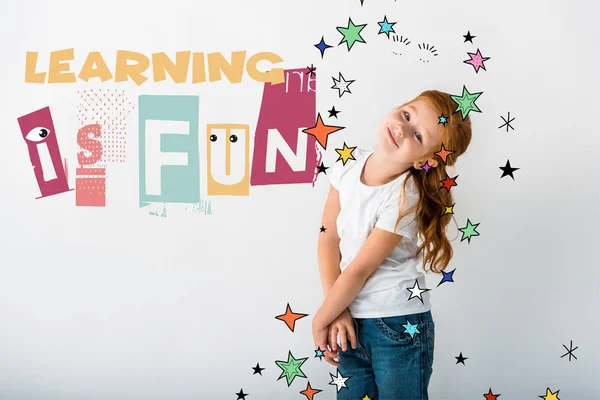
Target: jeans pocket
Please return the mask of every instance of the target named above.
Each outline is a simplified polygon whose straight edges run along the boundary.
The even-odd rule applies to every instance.
[[[428,360],[431,366],[433,365],[435,345],[435,323],[432,321],[426,323],[426,328],[427,342]]]
[[[410,319],[405,316],[395,316],[393,317],[381,317],[376,319],[376,325],[382,334],[392,340],[401,344],[409,345],[420,341],[420,335],[423,334],[421,325],[418,320],[414,321],[410,321]]]

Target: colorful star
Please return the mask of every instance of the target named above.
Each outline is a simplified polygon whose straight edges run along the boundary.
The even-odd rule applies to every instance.
[[[336,80],[333,76],[332,78],[334,82],[334,85],[330,88],[333,89],[338,89],[339,97],[341,98],[344,93],[347,92],[351,94],[351,92],[349,89],[349,85],[354,82],[356,81],[354,80],[350,80],[346,81],[342,75],[340,71],[339,74],[339,80]]]
[[[456,269],[453,270],[449,272],[442,271],[443,277],[441,281],[439,282],[437,286],[438,286],[445,282],[454,282],[453,279],[453,273],[454,273]]]
[[[554,393],[552,393],[550,389],[547,387],[546,391],[546,395],[541,396],[537,396],[544,399],[545,400],[560,400],[558,397],[559,390],[558,390]]]
[[[449,191],[452,186],[457,186],[457,183],[454,181],[457,179],[458,175],[450,179],[446,173],[446,178],[439,182],[442,182],[442,186],[438,189],[440,189],[443,187],[447,189]]]
[[[428,159],[423,166],[421,168],[426,171],[426,173],[432,168],[428,163]]]
[[[461,96],[455,95],[451,95],[451,97],[458,106],[454,113],[460,110],[461,111],[463,120],[467,117],[470,111],[481,112],[481,110],[474,104],[475,100],[484,92],[470,93],[468,92],[465,85],[463,85],[463,91]]]
[[[453,208],[456,203],[455,203],[450,206],[445,206],[445,210],[442,216],[448,214],[454,214],[453,212]]]
[[[327,142],[328,136],[333,133],[345,128],[339,126],[325,125],[319,113],[318,112],[317,120],[315,126],[301,130],[303,132],[314,136],[321,146],[326,149]]]
[[[468,243],[470,244],[470,238],[473,236],[477,236],[481,235],[476,231],[476,229],[480,223],[478,223],[474,225],[473,226],[468,218],[467,222],[467,226],[464,228],[459,228],[459,230],[463,233],[463,237],[461,238],[461,242],[466,239],[468,239]]]
[[[442,158],[442,159],[444,163],[447,163],[447,156],[454,153],[454,151],[447,150],[444,148],[444,144],[442,143],[440,151],[439,151],[433,154],[440,156],[438,157]]]
[[[480,52],[478,48],[476,53],[472,53],[468,52],[466,53],[471,57],[469,60],[465,60],[462,62],[469,64],[470,64],[475,68],[475,72],[478,73],[478,71],[481,67],[484,70],[486,70],[484,63],[486,61],[490,59],[490,57],[483,57]]]
[[[317,44],[313,45],[316,47],[320,50],[322,58],[323,60],[324,53],[326,49],[333,47],[334,46],[328,45],[324,42],[324,38],[323,35],[321,41]]]
[[[288,349],[288,360],[286,361],[276,360],[275,363],[282,369],[282,373],[277,380],[279,380],[285,376],[289,387],[291,383],[295,377],[302,377],[306,378],[306,375],[302,372],[300,368],[303,363],[309,358],[307,357],[303,358],[295,359]]]
[[[316,357],[320,358],[321,361],[323,356],[324,358],[324,351],[320,349],[313,350],[315,351],[315,359]]]
[[[492,394],[491,388],[489,388],[489,392],[488,393],[483,395],[486,399],[487,400],[497,400],[497,397],[501,395],[500,394],[494,395],[496,394]]]
[[[387,21],[387,16],[384,15],[384,20],[378,23],[380,26],[380,31],[377,33],[380,34],[385,33],[389,40],[389,34],[391,33],[395,33],[395,32],[392,26],[396,24],[396,22],[391,22],[391,23]]]
[[[349,18],[348,23],[348,27],[335,27],[343,36],[343,37],[338,46],[345,42],[346,42],[348,51],[350,51],[353,46],[354,42],[366,43],[366,41],[361,37],[360,33],[368,24],[356,25],[352,22],[351,18]]]
[[[407,320],[407,324],[403,325],[401,325],[405,327],[405,329],[404,333],[406,333],[410,334],[411,338],[414,338],[414,336],[416,333],[420,333],[420,332],[417,328],[418,324],[412,325],[408,319]]]
[[[294,313],[293,313],[290,307],[289,303],[287,303],[286,313],[277,316],[274,318],[284,321],[288,327],[293,333],[295,326],[296,319],[297,320],[303,318],[309,315],[310,314]]]
[[[307,400],[313,400],[313,396],[318,393],[323,391],[318,389],[314,389],[310,386],[310,382],[307,383],[307,387],[305,390],[298,392],[301,394],[305,395],[307,398]]]
[[[346,163],[349,159],[356,160],[352,154],[354,150],[355,150],[357,146],[353,147],[347,147],[346,143],[344,141],[344,145],[343,149],[337,149],[336,147],[335,151],[340,155],[336,162],[342,160],[344,166]]]

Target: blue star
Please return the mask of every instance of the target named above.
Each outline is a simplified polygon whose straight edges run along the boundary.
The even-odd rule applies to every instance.
[[[438,124],[440,123],[444,125],[444,127],[447,122],[447,118],[442,114],[439,118],[439,120]]]
[[[328,45],[324,42],[324,38],[323,35],[321,41],[317,44],[313,45],[316,47],[320,50],[322,58],[323,58],[325,50],[334,46]]]
[[[387,16],[384,16],[384,21],[377,23],[381,26],[379,33],[377,34],[385,33],[389,40],[389,35],[391,31],[391,33],[395,33],[393,26],[396,22],[391,23],[387,21]]]
[[[416,333],[420,333],[417,327],[419,325],[417,324],[411,324],[410,321],[407,320],[407,324],[403,325],[405,328],[405,333],[406,333],[410,334],[411,338],[414,338],[414,334]]]
[[[442,271],[443,275],[443,277],[439,284],[436,286],[438,286],[447,281],[450,282],[454,282],[452,277],[454,272],[457,269],[455,269],[449,272]]]

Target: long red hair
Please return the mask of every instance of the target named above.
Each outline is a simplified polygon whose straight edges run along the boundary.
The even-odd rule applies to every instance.
[[[446,235],[446,228],[450,221],[450,216],[457,223],[452,213],[446,213],[446,207],[452,206],[454,202],[452,191],[442,187],[442,181],[447,178],[446,166],[452,167],[459,156],[465,153],[470,143],[472,135],[470,116],[463,120],[461,112],[455,112],[457,105],[448,93],[435,90],[426,90],[414,99],[402,105],[398,109],[418,100],[426,100],[439,116],[443,115],[448,121],[440,126],[442,141],[445,150],[454,152],[446,157],[446,163],[439,155],[435,155],[439,164],[428,171],[411,167],[407,178],[404,182],[400,210],[404,208],[406,185],[411,177],[418,187],[420,198],[416,205],[405,211],[400,211],[397,221],[396,227],[404,215],[415,211],[416,217],[419,224],[419,233],[424,242],[419,247],[417,253],[423,252],[423,269],[427,272],[426,264],[430,264],[430,271],[440,274],[448,265],[453,255],[453,250],[451,244]],[[442,149],[440,143],[437,148],[430,151],[436,152]],[[448,177],[453,178],[455,174],[448,174]]]

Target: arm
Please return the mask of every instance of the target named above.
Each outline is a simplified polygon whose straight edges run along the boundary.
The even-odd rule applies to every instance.
[[[318,260],[320,277],[325,297],[341,273],[340,268],[341,255],[339,249],[339,245],[340,239],[337,230],[336,221],[340,211],[339,193],[331,184],[329,192],[324,208],[322,219],[322,225],[326,228],[325,232],[320,232],[318,242]]]
[[[327,294],[325,300],[313,319],[313,330],[319,330],[324,329],[344,311],[356,297],[364,285],[368,278],[391,252],[400,241],[403,236],[378,228],[374,228],[353,260],[341,274]]]

